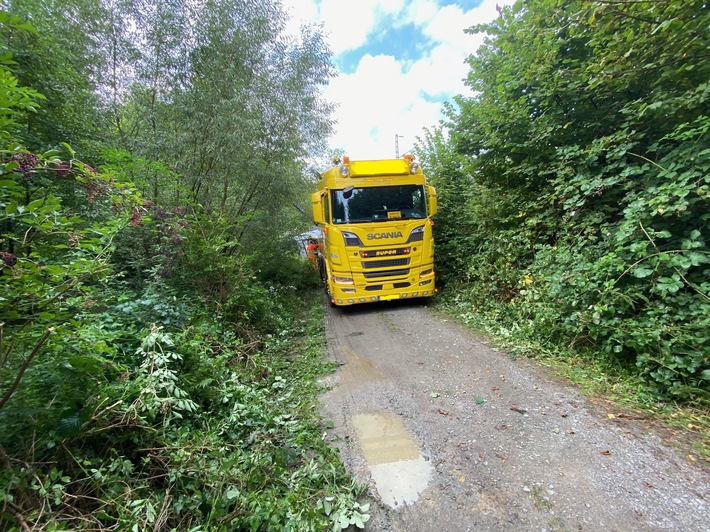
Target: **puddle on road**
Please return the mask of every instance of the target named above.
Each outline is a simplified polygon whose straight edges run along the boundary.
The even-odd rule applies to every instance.
[[[422,457],[417,443],[407,432],[400,417],[387,412],[376,412],[367,414],[358,414],[353,417],[353,422],[367,463],[377,490],[383,502],[392,508],[396,508],[406,504],[413,504],[426,488],[431,476],[431,463]]]

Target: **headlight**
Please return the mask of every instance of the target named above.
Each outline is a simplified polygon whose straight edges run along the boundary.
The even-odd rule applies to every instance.
[[[413,242],[419,241],[423,241],[424,236],[424,232],[425,226],[423,225],[412,230],[410,234],[408,239],[408,243]]]
[[[361,241],[357,235],[350,232],[344,231],[342,232],[345,242],[345,246],[353,246],[364,247]]]
[[[353,285],[354,283],[353,279],[352,278],[337,276],[338,275],[333,275],[333,280],[335,283],[342,284]]]

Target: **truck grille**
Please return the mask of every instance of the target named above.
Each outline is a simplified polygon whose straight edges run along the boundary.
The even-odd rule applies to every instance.
[[[383,268],[401,266],[408,266],[410,262],[410,258],[405,258],[403,259],[396,259],[380,260],[365,262],[362,263],[363,268],[369,269],[372,268]]]
[[[405,269],[401,270],[396,270],[373,272],[364,272],[364,277],[369,279],[374,278],[388,277],[403,276],[407,276],[409,273],[409,269]]]

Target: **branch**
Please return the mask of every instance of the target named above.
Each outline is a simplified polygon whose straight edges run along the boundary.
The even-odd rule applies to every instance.
[[[16,505],[11,502],[8,502],[7,511],[14,517],[18,524],[20,528],[24,531],[30,532],[32,530],[24,519],[21,513]]]
[[[10,399],[18,387],[23,376],[33,359],[38,353],[43,344],[45,343],[50,334],[54,332],[55,328],[50,327],[42,336],[34,348],[32,352],[24,362],[20,368],[19,372],[9,390],[5,394],[0,402],[0,411]]]
[[[684,282],[702,296],[710,301],[710,298],[697,287],[686,278],[683,274],[676,266],[672,266],[672,267]],[[658,253],[660,255],[661,252],[656,245],[655,242],[646,230],[641,221],[638,222],[643,232],[651,243]]]
[[[6,452],[3,446],[0,443],[0,469],[7,471],[13,471],[11,466],[9,457]]]
[[[4,322],[0,322],[0,367],[4,366],[7,361],[9,354],[4,356]]]
[[[657,25],[658,23],[657,21],[634,15],[625,12],[617,9],[612,9],[612,12],[637,21],[653,25]]]

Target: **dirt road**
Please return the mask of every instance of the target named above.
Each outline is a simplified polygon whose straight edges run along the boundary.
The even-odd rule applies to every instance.
[[[710,528],[710,478],[706,473],[689,465],[681,454],[663,444],[658,437],[623,417],[608,418],[568,385],[556,381],[528,360],[514,360],[485,343],[454,322],[437,315],[420,302],[326,309],[326,327],[329,355],[342,366],[326,383],[333,388],[322,397],[323,415],[334,424],[328,436],[358,480],[369,485],[373,501],[368,531],[561,530],[651,531],[655,530],[704,531]]]

